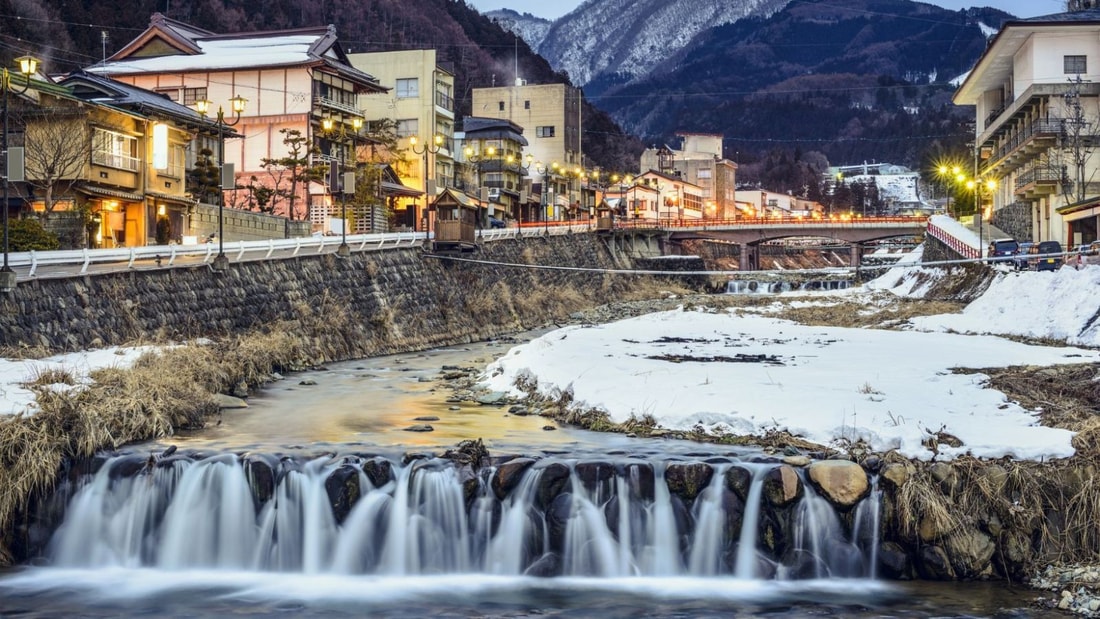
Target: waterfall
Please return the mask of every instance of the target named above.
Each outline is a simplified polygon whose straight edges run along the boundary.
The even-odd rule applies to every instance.
[[[856,510],[853,526],[853,536],[863,549],[867,557],[868,574],[869,578],[877,578],[878,555],[880,539],[882,492],[878,485],[879,478],[876,474],[871,480],[871,490],[869,496],[860,503]]]
[[[776,294],[793,290],[806,291],[827,291],[846,290],[854,285],[851,280],[828,279],[817,279],[799,283],[785,281],[729,280],[726,285],[726,294]]]
[[[803,498],[778,517],[763,495],[764,478],[777,463],[720,462],[691,464],[688,469],[709,474],[709,483],[688,493],[670,490],[665,461],[628,458],[587,463],[547,458],[512,473],[506,490],[499,485],[497,466],[476,471],[442,459],[417,459],[405,464],[372,456],[324,456],[310,459],[189,455],[160,461],[132,456],[116,457],[80,482],[46,550],[46,559],[58,567],[110,567],[397,576],[440,574],[471,574],[599,577],[714,577],[761,578],[757,565],[775,563],[779,577],[866,576],[878,548],[880,497],[878,487],[855,510],[851,537],[830,503],[807,487]],[[758,548],[759,527],[766,517],[772,534],[790,540]],[[732,467],[741,483],[734,494]]]

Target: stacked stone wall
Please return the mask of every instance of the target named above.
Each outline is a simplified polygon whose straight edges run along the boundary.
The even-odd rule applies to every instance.
[[[615,300],[639,281],[633,276],[503,266],[513,264],[616,268],[608,248],[593,234],[486,242],[480,251],[463,256],[483,263],[453,261],[427,255],[419,246],[354,254],[345,260],[333,254],[232,264],[226,274],[213,273],[206,265],[20,282],[15,291],[0,298],[0,345],[42,347],[55,351],[75,350],[140,341],[232,335],[266,329],[278,322],[292,323],[307,314],[322,312],[334,324],[329,359],[362,357],[488,339],[538,326],[584,307]]]

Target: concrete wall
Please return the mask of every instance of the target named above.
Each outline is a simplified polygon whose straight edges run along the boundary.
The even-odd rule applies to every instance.
[[[291,221],[285,218],[256,212],[227,208],[223,210],[225,242],[292,238],[309,236],[311,232],[310,221]],[[200,241],[205,237],[218,231],[218,206],[197,203],[190,217],[191,224],[190,230]]]
[[[639,283],[637,277],[616,277],[587,272],[548,271],[446,261],[434,258],[415,248],[353,254],[348,260],[329,255],[274,261],[233,264],[227,274],[217,275],[204,266],[21,282],[15,291],[0,298],[0,344],[8,346],[44,346],[54,350],[75,350],[147,339],[229,335],[263,329],[283,320],[282,329],[293,329],[295,320],[320,312],[333,323],[322,344],[325,360],[355,358],[487,339],[544,324],[579,309],[612,300]],[[606,268],[616,268],[608,248],[592,234],[491,242],[472,257],[487,261]]]

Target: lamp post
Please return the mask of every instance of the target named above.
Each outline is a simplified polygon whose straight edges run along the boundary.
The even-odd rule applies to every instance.
[[[430,215],[428,214],[430,209],[430,200],[434,193],[434,187],[429,188],[429,181],[428,177],[429,169],[429,153],[433,155],[439,152],[443,146],[444,138],[441,134],[435,134],[431,142],[425,144],[418,148],[418,138],[414,135],[409,137],[410,147],[415,154],[424,156],[424,178],[425,206],[426,230],[429,236],[431,232]]]
[[[984,218],[982,197],[983,189],[988,191],[990,196],[997,187],[996,180],[989,178],[984,179],[974,179],[966,181],[966,187],[974,191],[975,209],[975,216],[977,219],[979,260],[984,262],[985,250],[982,237],[982,227]]]
[[[224,137],[225,129],[237,125],[240,121],[246,106],[247,100],[237,94],[229,100],[234,116],[232,120],[227,120],[222,106],[219,105],[214,123],[218,130],[218,146],[219,150],[218,159],[221,171],[220,188],[218,204],[218,254],[213,262],[213,270],[217,272],[223,272],[228,269],[229,261],[224,252],[224,208],[225,198],[224,194],[227,175],[232,177],[234,171],[232,165],[227,165],[224,161]],[[200,100],[195,102],[196,110],[204,119],[213,103],[208,100]]]
[[[947,202],[945,209],[948,215],[953,216],[951,209],[951,203],[952,191],[949,189],[951,181],[959,181],[963,180],[961,177],[962,173],[960,167],[957,165],[940,164],[936,169],[937,176],[940,180],[941,185],[945,190],[947,194]]]
[[[476,150],[471,146],[466,145],[463,149],[464,156],[467,162],[475,164],[476,177],[477,195],[480,202],[485,188],[483,180],[483,165],[485,161],[495,158],[497,151],[495,147],[491,146],[486,147],[484,151]],[[488,196],[485,194],[485,201],[488,201]],[[478,218],[480,226],[480,214]]]
[[[0,78],[0,87],[3,91],[2,102],[2,149],[5,159],[3,190],[3,264],[0,268],[0,292],[11,292],[16,286],[16,274],[9,264],[9,189],[12,173],[18,170],[21,174],[22,164],[14,166],[11,159],[12,154],[9,150],[8,140],[9,126],[9,93],[22,94],[28,90],[30,85],[30,78],[37,70],[38,60],[30,56],[25,56],[15,59],[19,66],[19,73],[24,77],[24,83],[21,89],[13,88],[11,82],[11,74],[7,68],[3,68]]]
[[[337,250],[337,254],[342,257],[348,257],[350,253],[350,248],[347,243],[347,230],[348,226],[347,211],[347,193],[355,194],[355,176],[354,169],[349,175],[342,176],[334,175],[330,178],[330,192],[340,191],[341,199],[342,236],[340,245]],[[354,158],[358,161],[357,148],[357,137],[363,125],[362,117],[354,116],[351,120],[352,133],[347,132],[347,124],[341,122],[337,131],[336,122],[331,118],[325,118],[322,122],[322,129],[326,136],[337,138],[337,142],[342,146],[347,145],[349,136]],[[344,174],[344,170],[346,163],[345,151],[341,147],[339,166],[340,174]]]
[[[521,199],[517,215],[518,217],[518,224],[522,232],[523,212],[529,203],[529,199],[525,190]],[[521,176],[525,178],[528,174],[528,172],[534,163],[534,158],[532,154],[528,153],[523,159],[524,163],[520,163],[519,166],[523,171]],[[524,182],[521,177],[521,186]]]

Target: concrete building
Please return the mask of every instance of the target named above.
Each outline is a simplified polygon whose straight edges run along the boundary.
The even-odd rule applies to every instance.
[[[524,154],[524,160],[529,154],[533,163],[529,170],[532,175],[532,198],[539,196],[546,205],[547,215],[552,220],[570,219],[579,215],[581,208],[581,179],[584,174],[584,158],[582,152],[582,91],[564,84],[550,84],[532,85],[518,79],[516,85],[474,89],[472,95],[472,116],[506,119],[523,128],[528,144]]]
[[[509,120],[469,116],[463,119],[460,140],[456,141],[457,154],[462,166],[462,173],[458,175],[458,187],[484,203],[485,217],[493,217],[509,223],[535,220],[539,214],[526,208],[525,191],[524,149],[528,143],[523,134],[523,128]]]
[[[417,229],[426,224],[425,206],[446,187],[455,187],[456,169],[454,78],[454,74],[439,64],[436,49],[348,54],[352,66],[376,78],[389,92],[383,96],[370,95],[360,96],[358,104],[367,119],[394,119],[399,140],[398,148],[407,156],[393,164],[404,184],[424,194],[416,199],[399,201],[395,215],[401,225]]]
[[[246,209],[254,192],[244,189],[254,177],[274,192],[272,211],[295,220],[310,219],[319,230],[330,211],[313,209],[308,193],[327,191],[323,184],[302,182],[301,173],[289,174],[265,164],[265,160],[299,158],[309,161],[303,168],[327,160],[353,161],[350,142],[329,140],[320,132],[323,119],[344,125],[361,116],[358,95],[387,91],[375,78],[351,66],[338,41],[334,27],[306,28],[283,31],[217,34],[157,14],[153,15],[148,28],[105,61],[86,70],[152,91],[188,107],[195,107],[201,102],[211,102],[209,116],[222,115],[233,131],[244,137],[219,145],[216,140],[194,142],[187,158],[191,165],[204,147],[223,154],[224,162],[234,164],[238,190],[226,192],[225,200]],[[290,131],[304,138],[297,151],[285,142]],[[238,117],[231,105],[236,97],[246,102]],[[322,152],[317,158],[308,154],[313,146]]]
[[[679,151],[668,146],[646,149],[641,155],[639,174],[651,170],[657,170],[667,174],[677,175],[700,188],[703,192],[704,216],[713,219],[731,219],[737,217],[736,200],[736,163],[724,158],[722,150],[723,136],[715,134],[678,133],[682,141]]]
[[[1100,114],[1100,8],[1071,9],[1093,3],[1071,2],[1069,12],[1005,23],[953,97],[956,104],[975,106],[975,171],[981,180],[997,181],[995,189],[981,183],[978,195],[986,221],[995,217],[998,226],[1028,240],[1057,240],[1068,246],[1096,240],[1100,210],[1100,166],[1094,151]]]

